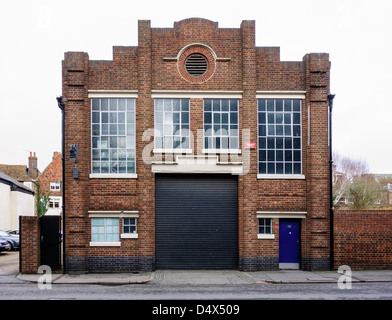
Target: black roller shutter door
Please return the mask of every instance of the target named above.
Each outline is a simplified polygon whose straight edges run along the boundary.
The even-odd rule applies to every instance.
[[[238,269],[238,200],[237,177],[229,175],[156,175],[156,268],[161,269]]]

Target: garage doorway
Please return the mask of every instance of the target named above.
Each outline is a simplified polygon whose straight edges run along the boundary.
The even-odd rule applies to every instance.
[[[156,175],[155,186],[156,193],[155,202],[156,240],[156,269],[238,269],[238,177],[230,175],[162,175]]]

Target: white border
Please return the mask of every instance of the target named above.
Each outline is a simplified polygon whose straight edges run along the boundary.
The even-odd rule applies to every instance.
[[[258,239],[271,239],[271,240],[275,239],[275,234],[262,234],[258,233],[257,236]]]
[[[151,97],[155,99],[156,98],[189,98],[187,99],[194,98],[205,98],[222,99],[227,98],[238,99],[242,99],[243,91],[219,91],[197,90],[151,90]]]
[[[138,91],[136,90],[88,90],[88,98],[138,98]]]
[[[102,211],[95,211],[91,210],[93,211],[88,211],[89,218],[114,218],[112,217],[119,218],[128,218],[126,217],[133,218],[138,218],[139,216],[139,211],[135,210],[131,211],[106,211],[108,210]]]
[[[257,174],[257,179],[263,179],[274,180],[272,179],[282,180],[286,179],[287,180],[303,180],[305,179],[305,175],[303,174]]]
[[[96,247],[109,247],[113,246],[115,247],[119,247],[121,246],[121,242],[90,242],[89,244],[92,248],[93,246]]]
[[[306,91],[256,91],[256,99],[262,98],[269,99],[305,99],[306,97]]]
[[[135,179],[138,177],[137,174],[113,174],[107,173],[109,174],[101,173],[91,173],[93,174],[89,174],[89,178],[92,179]]]
[[[256,214],[257,218],[269,218],[273,219],[276,218],[296,218],[305,219],[307,215],[307,211],[256,211]]]

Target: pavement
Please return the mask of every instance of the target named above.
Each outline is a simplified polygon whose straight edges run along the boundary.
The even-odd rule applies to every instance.
[[[52,274],[50,279],[46,274],[19,274],[15,276],[18,281],[47,283],[48,280],[53,284],[84,284],[107,285],[148,284],[173,285],[231,285],[254,284],[286,284],[321,283],[337,283],[343,275],[335,271],[311,271],[291,270],[269,271],[245,272],[234,270],[213,271],[207,270],[158,270],[152,272],[130,273],[99,273],[77,274]],[[392,270],[366,270],[364,271],[351,271],[351,283],[392,282]],[[344,273],[345,277],[349,276],[349,273]]]

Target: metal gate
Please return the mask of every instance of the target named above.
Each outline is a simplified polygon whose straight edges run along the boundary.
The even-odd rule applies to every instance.
[[[57,270],[61,269],[61,232],[60,234],[61,226],[61,216],[42,216],[40,228],[41,228],[41,246],[40,250],[41,254],[41,265],[46,265],[50,266],[52,270]]]
[[[156,268],[161,269],[238,269],[238,177],[229,175],[156,175],[156,200],[155,204],[156,230]]]

